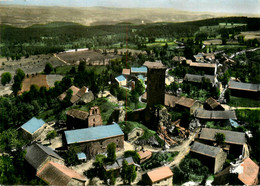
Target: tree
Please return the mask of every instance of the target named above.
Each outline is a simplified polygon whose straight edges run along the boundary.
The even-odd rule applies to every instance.
[[[216,133],[215,138],[216,141],[218,145],[224,144],[225,142],[225,134],[221,133]]]
[[[10,72],[4,72],[1,76],[1,84],[4,86],[11,81],[12,77]]]
[[[78,72],[84,72],[86,67],[86,62],[85,61],[81,61],[78,67]]]
[[[12,89],[14,93],[15,97],[20,89],[21,91],[22,86],[22,82],[25,76],[25,72],[24,74],[23,70],[19,69],[16,70],[16,75],[14,77],[14,83],[12,87]]]
[[[66,164],[70,166],[71,165],[75,165],[79,163],[79,161],[77,157],[77,153],[80,152],[80,151],[77,146],[73,145],[69,148],[69,149],[66,154],[66,156],[65,160]]]
[[[45,74],[49,74],[53,71],[53,67],[52,64],[48,63],[46,63],[44,71]]]
[[[136,151],[132,150],[127,150],[129,151],[125,151],[124,154],[124,158],[131,157],[133,158],[134,162],[138,163],[139,165],[140,161],[140,157],[138,153]]]
[[[128,184],[131,185],[131,181],[132,182],[136,179],[137,175],[135,165],[132,165],[128,166],[127,170]]]
[[[127,180],[129,175],[127,175],[128,163],[126,160],[123,160],[122,168],[121,173],[121,177],[123,181],[123,184],[126,184]]]
[[[57,133],[54,129],[53,131],[49,131],[46,136],[46,139],[50,141],[51,143],[51,139],[54,139],[57,135]]]
[[[0,135],[0,151],[10,153],[15,149],[21,148],[24,143],[24,141],[20,139],[19,138],[18,131],[10,128],[10,129],[3,131]]]
[[[113,141],[113,143],[108,144],[107,149],[107,161],[113,163],[116,161],[116,145]]]
[[[224,98],[225,98],[227,103],[229,103],[231,95],[231,93],[229,89],[227,89],[224,94]]]

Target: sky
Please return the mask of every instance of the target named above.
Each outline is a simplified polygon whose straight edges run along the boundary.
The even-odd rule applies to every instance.
[[[102,6],[106,7],[127,8],[174,8],[180,10],[192,11],[209,12],[233,13],[248,14],[260,14],[260,0],[0,0],[0,6],[4,4],[29,5],[54,6],[82,7],[89,7]]]

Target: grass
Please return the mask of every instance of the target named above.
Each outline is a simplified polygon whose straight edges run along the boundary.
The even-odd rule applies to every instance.
[[[54,109],[50,109],[39,113],[37,117],[37,118],[41,118],[42,119],[46,122],[52,121],[55,120]]]
[[[240,107],[260,107],[260,100],[256,100],[248,98],[244,98],[232,96],[231,95],[230,100],[228,104],[229,106]]]
[[[72,67],[76,67],[77,66],[68,65],[70,66],[65,65],[67,66],[60,66],[56,67],[56,73],[53,71],[52,70],[51,74],[58,74],[65,75],[70,71]]]

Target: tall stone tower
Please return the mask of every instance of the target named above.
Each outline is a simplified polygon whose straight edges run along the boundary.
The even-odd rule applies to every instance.
[[[165,73],[166,67],[160,62],[148,62],[148,61],[143,64],[148,68],[147,77],[147,107],[150,108],[154,106],[159,104],[164,105],[165,95]]]

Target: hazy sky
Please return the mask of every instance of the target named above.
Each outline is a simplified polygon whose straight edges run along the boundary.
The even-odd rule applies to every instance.
[[[82,7],[88,7],[99,6],[125,8],[173,8],[181,10],[211,12],[239,13],[244,14],[260,14],[260,0],[0,0],[0,4],[10,4],[29,5],[33,5],[56,6],[66,6],[73,7],[71,6]]]

